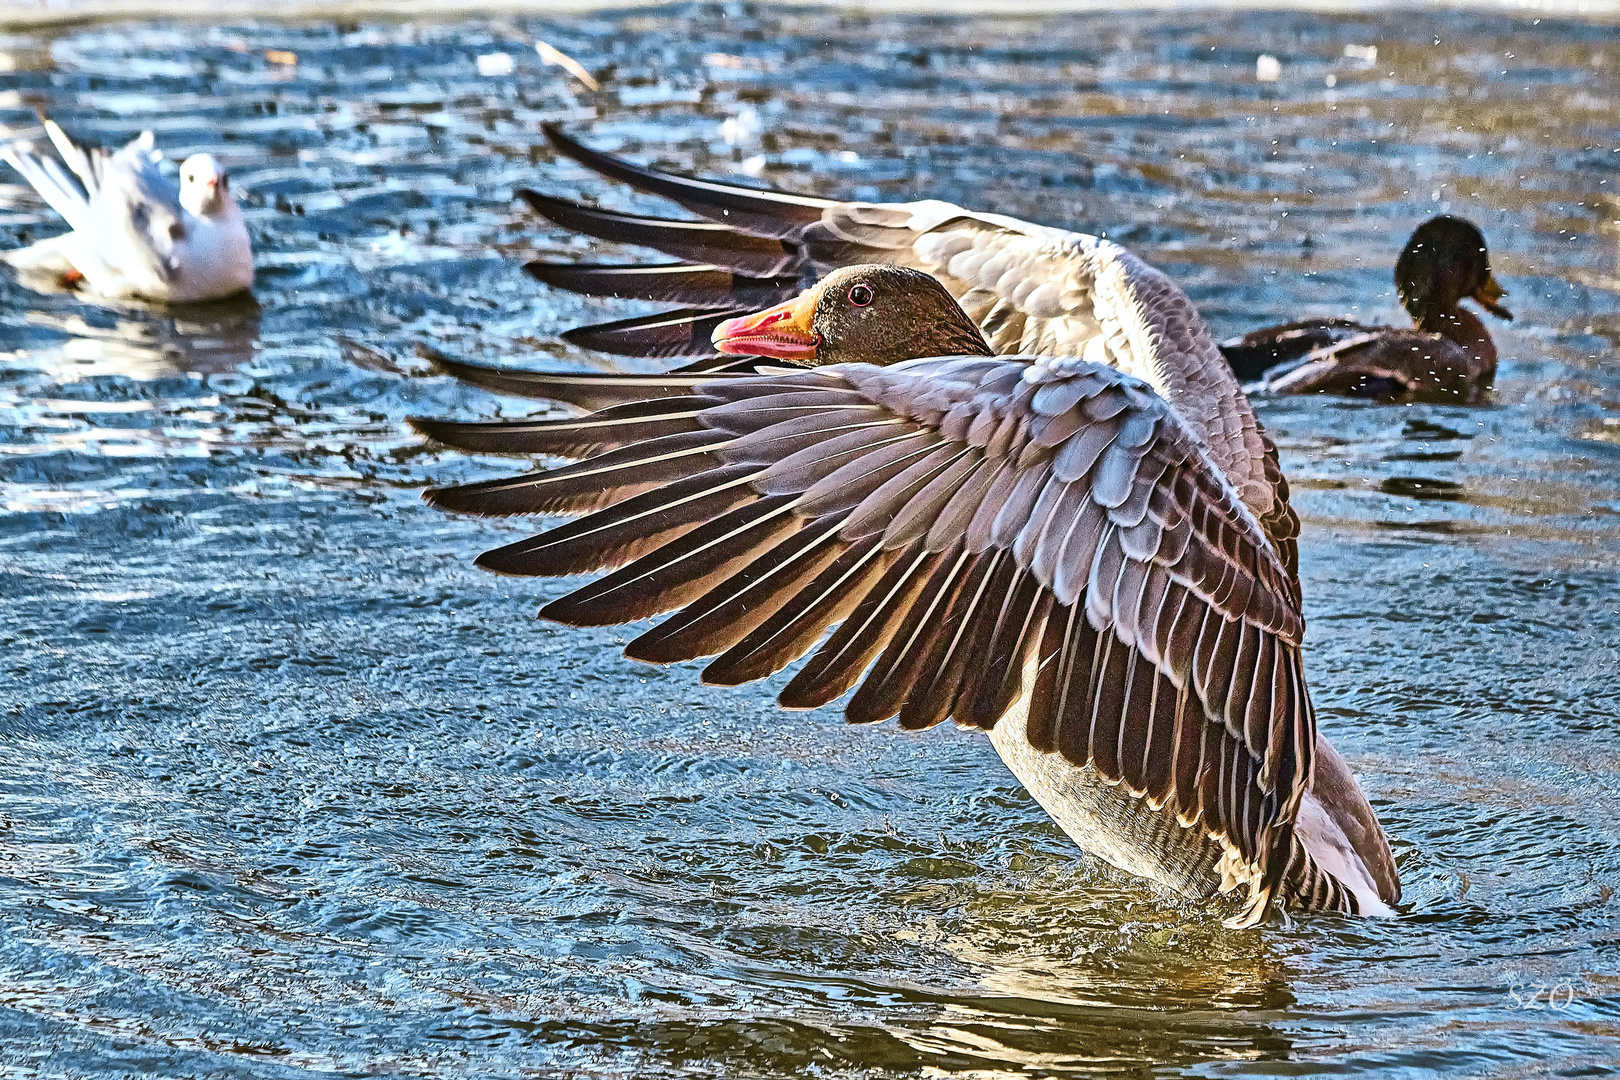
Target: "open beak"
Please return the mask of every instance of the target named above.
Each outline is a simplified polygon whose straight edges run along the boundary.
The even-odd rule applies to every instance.
[[[728,355],[759,356],[805,363],[816,361],[820,337],[810,327],[815,307],[815,298],[808,292],[781,304],[757,313],[725,321],[718,325],[712,335],[712,343],[720,353]]]
[[[1486,282],[1472,293],[1472,298],[1486,310],[1499,318],[1510,321],[1514,318],[1512,313],[1497,302],[1502,296],[1506,295],[1506,291],[1495,279],[1493,275],[1488,275]]]

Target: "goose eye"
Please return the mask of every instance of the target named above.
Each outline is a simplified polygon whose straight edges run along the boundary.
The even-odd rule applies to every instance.
[[[848,296],[850,302],[856,306],[861,307],[869,305],[874,297],[874,290],[867,284],[856,284],[850,290]]]

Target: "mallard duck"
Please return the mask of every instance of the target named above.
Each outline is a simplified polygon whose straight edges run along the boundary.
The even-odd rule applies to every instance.
[[[148,131],[115,153],[79,147],[53,121],[45,120],[45,131],[61,159],[39,152],[30,143],[14,141],[0,146],[0,159],[12,165],[68,224],[71,231],[0,256],[23,272],[50,277],[59,285],[78,287],[99,296],[179,303],[219,299],[251,287],[254,273],[250,236],[223,169],[211,154],[193,154],[181,164],[178,185],[159,169],[162,156]]]
[[[1394,277],[1399,298],[1414,320],[1414,328],[1369,326],[1342,319],[1307,320],[1262,329],[1221,343],[1220,349],[1241,380],[1262,382],[1268,391],[1279,394],[1327,393],[1382,399],[1417,399],[1472,402],[1480,399],[1491,386],[1497,366],[1497,350],[1482,320],[1458,303],[1466,297],[1501,319],[1512,320],[1512,314],[1498,302],[1506,293],[1492,275],[1486,243],[1479,229],[1463,218],[1441,214],[1417,227],[1396,262]]]
[[[542,609],[565,625],[609,625],[677,612],[627,646],[626,655],[656,664],[713,655],[703,679],[728,686],[766,677],[811,654],[778,698],[786,708],[818,708],[854,689],[847,718],[923,729],[948,719],[985,732],[1013,773],[1085,851],[1177,894],[1201,899],[1242,887],[1244,904],[1228,925],[1253,926],[1277,903],[1304,909],[1389,914],[1401,891],[1385,835],[1344,761],[1317,732],[1300,653],[1303,626],[1295,561],[1296,522],[1274,451],[1190,302],[1170,280],[1112,242],[935,202],[894,205],[845,203],[665,176],[555,138],[566,153],[720,221],[713,224],[634,219],[531,197],[551,212],[710,263],[651,267],[542,267],[536,275],[567,286],[704,305],[628,327],[644,347],[672,348],[664,329],[684,319],[679,352],[732,368],[643,375],[561,375],[457,365],[455,373],[500,390],[599,408],[577,419],[417,424],[449,446],[577,458],[573,465],[426,493],[435,506],[480,515],[584,513],[581,519],[480,556],[484,568],[523,576],[610,572]],[[757,297],[808,266],[823,280],[763,311],[735,311],[735,294]],[[723,255],[766,249],[775,261]]]

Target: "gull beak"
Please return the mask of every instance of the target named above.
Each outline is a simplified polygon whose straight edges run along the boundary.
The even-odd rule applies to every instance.
[[[1500,318],[1509,321],[1513,319],[1512,313],[1497,302],[1502,296],[1506,295],[1506,291],[1496,280],[1493,275],[1489,275],[1484,283],[1470,295],[1477,302],[1486,310]]]
[[[712,342],[718,352],[728,355],[759,356],[805,363],[815,361],[820,339],[811,326],[816,300],[810,291],[762,312],[725,321],[717,326],[712,335]]]

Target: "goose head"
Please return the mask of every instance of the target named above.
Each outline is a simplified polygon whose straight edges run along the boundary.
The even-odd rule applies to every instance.
[[[723,354],[771,357],[806,366],[856,362],[884,365],[921,357],[964,355],[994,355],[978,328],[939,281],[926,273],[905,267],[871,264],[839,268],[797,297],[763,311],[722,322],[711,335],[715,348]]]

